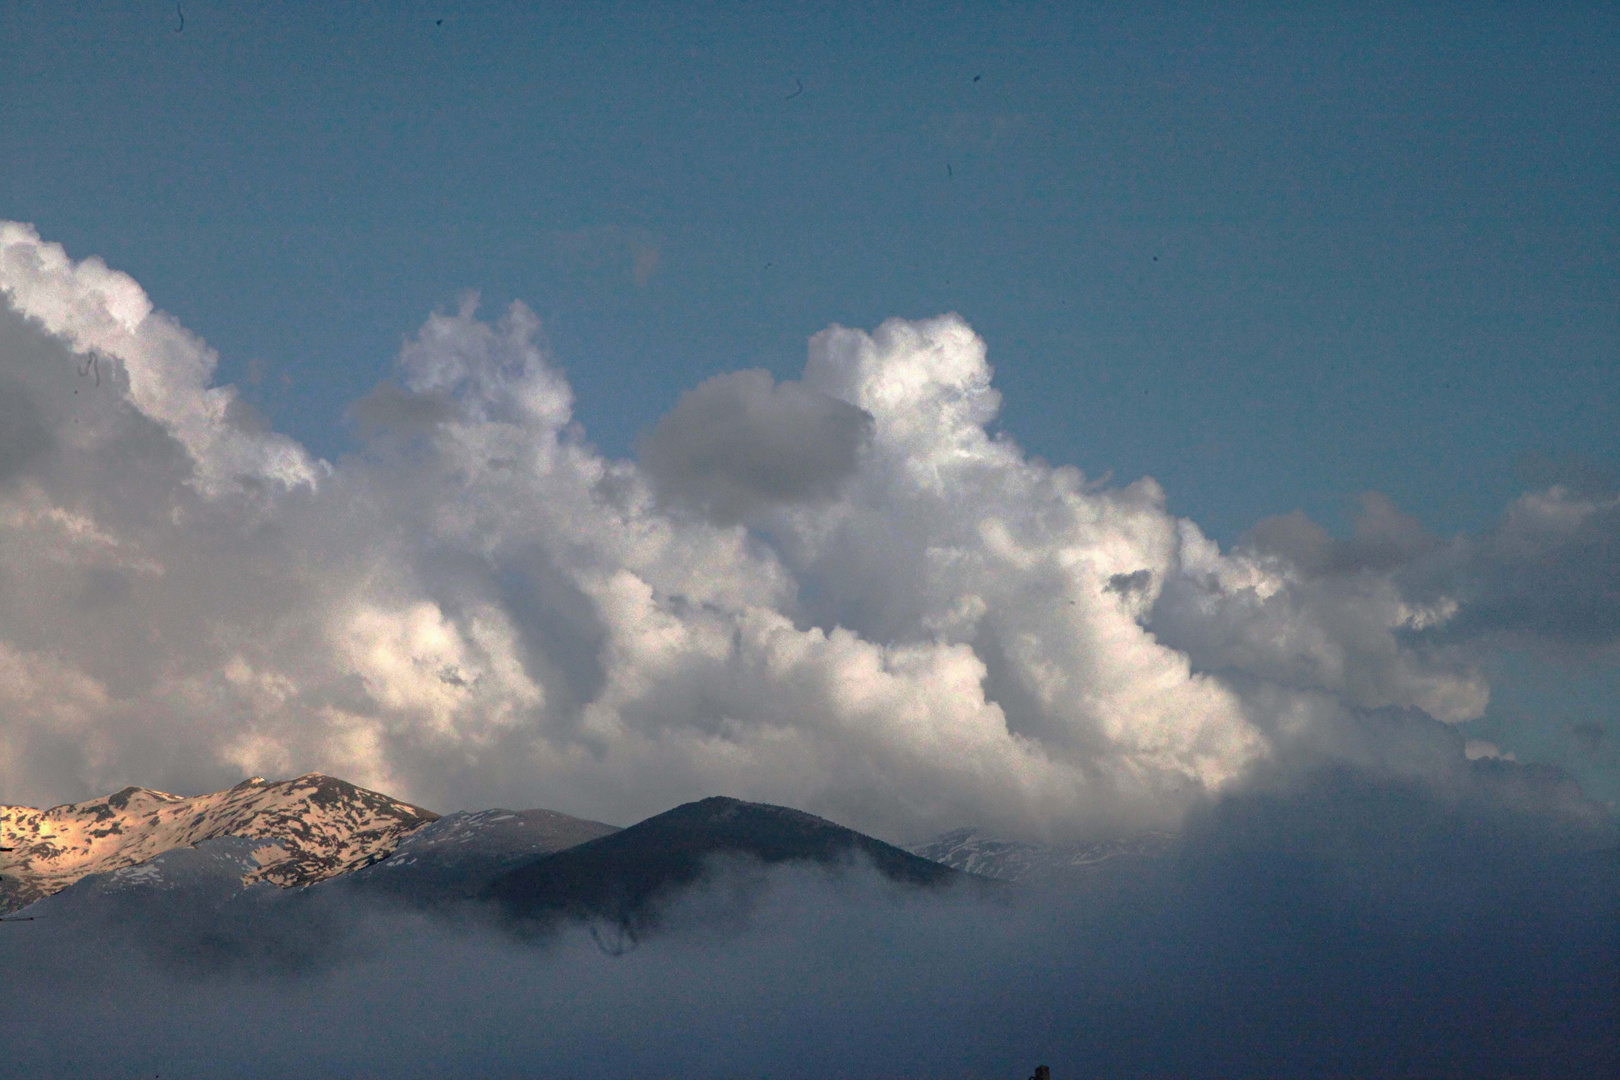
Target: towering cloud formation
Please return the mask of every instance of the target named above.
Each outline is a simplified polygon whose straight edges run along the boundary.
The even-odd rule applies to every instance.
[[[241,411],[234,387],[208,387],[218,356],[169,317],[155,309],[136,281],[93,258],[74,264],[59,245],[43,243],[31,227],[0,221],[0,286],[12,306],[87,361],[93,361],[97,389],[102,380],[101,359],[108,361],[106,373],[133,411],[160,426],[189,453],[193,467],[190,481],[206,494],[217,494],[233,485],[265,480],[286,488],[315,482],[315,469],[302,448],[286,437],[254,429],[232,413]]]
[[[987,432],[999,405],[982,341],[956,316],[816,335],[802,381],[776,384],[762,371],[723,376],[693,390],[643,441],[639,463],[601,457],[571,421],[571,389],[535,344],[537,320],[519,304],[490,324],[465,305],[432,317],[401,353],[398,376],[355,405],[365,449],[331,466],[256,420],[228,387],[209,387],[215,355],[153,306],[133,280],[8,223],[0,233],[0,766],[12,798],[65,801],[135,783],[178,791],[219,789],[246,775],[326,771],[435,808],[543,804],[607,820],[629,820],[711,792],[793,804],[896,839],[967,821],[1034,836],[1172,823],[1189,802],[1298,755],[1389,756],[1369,710],[1415,710],[1444,722],[1479,716],[1488,692],[1474,662],[1481,633],[1556,633],[1612,648],[1613,612],[1566,626],[1508,585],[1525,550],[1574,552],[1572,565],[1612,593],[1614,504],[1546,492],[1515,507],[1496,537],[1441,543],[1375,500],[1354,540],[1334,541],[1301,519],[1267,524],[1252,547],[1224,554],[1190,522],[1170,516],[1152,479],[1115,489],[1026,458],[1014,442]]]

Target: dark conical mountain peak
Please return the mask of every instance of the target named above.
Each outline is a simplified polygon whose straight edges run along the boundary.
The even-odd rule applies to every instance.
[[[824,832],[828,838],[849,834],[844,839],[864,835],[812,814],[785,806],[747,801],[725,796],[713,796],[684,804],[648,819],[633,828],[647,827],[651,830],[684,829],[700,829],[712,831],[716,837],[725,836],[744,841],[755,837],[755,829],[784,830],[808,837]]]
[[[658,907],[674,893],[705,878],[718,860],[742,858],[766,865],[804,863],[834,867],[864,859],[888,879],[914,886],[932,886],[965,879],[966,875],[820,817],[790,808],[717,796],[682,805],[620,831],[537,860],[498,878],[486,893],[512,917],[524,921],[563,917],[610,920],[631,933],[656,921]]]

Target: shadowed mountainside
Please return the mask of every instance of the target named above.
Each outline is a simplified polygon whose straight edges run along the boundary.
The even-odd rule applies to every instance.
[[[890,880],[922,888],[975,878],[800,810],[721,797],[713,797],[680,806],[620,831],[540,859],[509,872],[497,879],[485,893],[511,920],[535,923],[560,917],[605,920],[633,937],[656,923],[658,906],[681,888],[699,881],[718,859],[739,858],[766,864],[805,862],[834,867],[862,858]]]
[[[494,809],[477,812],[458,812],[446,815],[406,837],[389,857],[324,884],[324,888],[352,889],[418,906],[432,907],[476,898],[504,874],[535,859],[617,832],[617,827],[542,809],[519,810]]]

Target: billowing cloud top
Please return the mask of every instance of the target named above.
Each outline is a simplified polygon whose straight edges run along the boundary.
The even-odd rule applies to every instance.
[[[401,353],[398,377],[356,405],[364,451],[331,466],[257,420],[229,387],[210,387],[215,354],[152,304],[134,281],[93,259],[76,263],[25,225],[1,225],[0,242],[0,766],[8,793],[35,803],[80,798],[132,783],[181,791],[218,789],[248,774],[332,773],[438,809],[521,803],[623,822],[711,792],[792,804],[898,839],[968,822],[1034,836],[1172,823],[1190,802],[1300,755],[1392,759],[1420,752],[1383,744],[1359,718],[1381,710],[1456,722],[1481,715],[1488,692],[1475,660],[1482,635],[1532,632],[1612,649],[1617,629],[1601,615],[1556,626],[1560,587],[1613,601],[1616,501],[1551,491],[1524,499],[1485,541],[1437,541],[1374,499],[1353,541],[1334,541],[1302,519],[1267,523],[1252,546],[1225,554],[1190,522],[1170,516],[1152,479],[1113,489],[1035,461],[986,429],[999,409],[983,342],[956,316],[818,333],[800,383],[747,371],[698,386],[643,440],[640,462],[604,459],[571,422],[572,391],[536,345],[537,320],[519,304],[489,324],[468,304],[432,317]],[[1573,571],[1526,582],[1513,569],[1564,552]],[[1462,761],[1462,739],[1435,743]]]

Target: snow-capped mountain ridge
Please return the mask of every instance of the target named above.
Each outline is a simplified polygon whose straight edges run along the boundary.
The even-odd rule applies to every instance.
[[[262,880],[284,887],[305,885],[372,863],[390,854],[403,838],[439,816],[431,812],[322,774],[309,774],[290,780],[272,782],[256,776],[225,791],[187,797],[133,786],[98,799],[41,810],[22,806],[0,806],[0,845],[14,849],[0,857],[0,911],[9,911],[56,892],[86,876],[139,865],[167,851],[226,836],[265,841],[251,851],[255,867],[244,875],[244,881]]]

